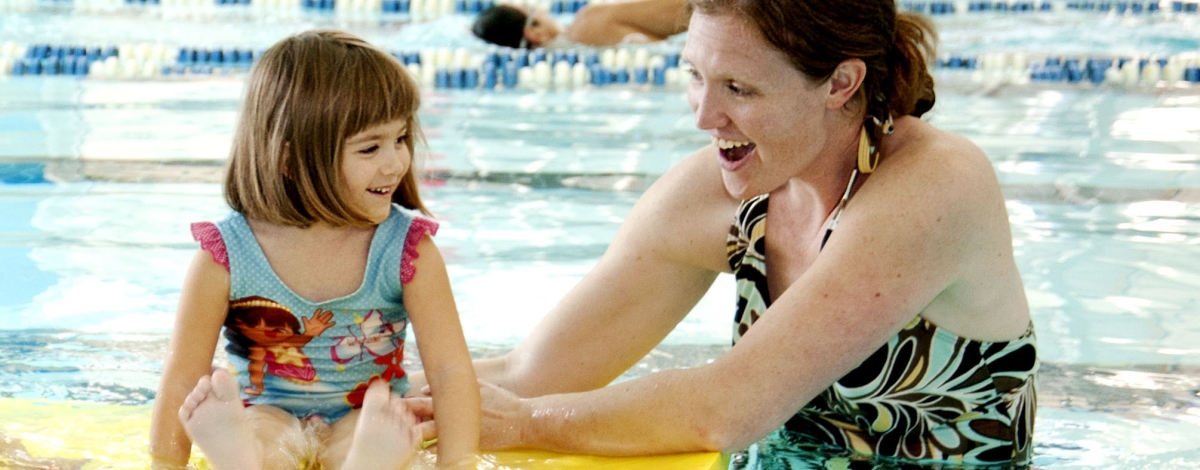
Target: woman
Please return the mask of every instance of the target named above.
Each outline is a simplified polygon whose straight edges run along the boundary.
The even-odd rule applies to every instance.
[[[935,102],[926,60],[932,57],[933,30],[924,19],[896,12],[892,0],[695,0],[684,57],[695,67],[687,94],[697,122],[715,141],[670,170],[644,194],[597,265],[513,351],[500,358],[475,362],[484,387],[482,448],[530,447],[581,453],[619,455],[741,449],[781,427],[798,440],[882,456],[979,464],[1029,461],[1035,404],[1036,348],[1026,298],[1015,263],[1004,199],[990,162],[973,143],[917,119]],[[661,372],[605,387],[664,338],[703,295],[719,272],[735,272],[738,292],[733,348],[706,367]]]
[[[572,43],[594,46],[610,46],[625,43],[643,43],[664,40],[670,36],[686,31],[687,17],[686,0],[624,0],[614,2],[589,4],[575,14],[573,21],[564,28],[544,11],[513,5],[496,5],[482,12],[472,25],[472,34],[490,43],[515,48],[549,47],[555,42],[565,40]]]

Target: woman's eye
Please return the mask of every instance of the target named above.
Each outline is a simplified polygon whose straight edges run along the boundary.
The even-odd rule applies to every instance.
[[[731,83],[726,87],[735,95],[740,96],[744,96],[750,93],[746,89],[739,85],[735,83]]]

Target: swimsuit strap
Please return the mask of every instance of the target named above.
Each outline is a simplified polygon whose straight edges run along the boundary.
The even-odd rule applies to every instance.
[[[852,171],[846,188],[841,198],[833,211],[833,216],[823,237],[821,244],[822,250],[831,235],[838,222],[851,195],[852,188],[854,187],[856,180],[859,174],[859,170],[855,167]]]

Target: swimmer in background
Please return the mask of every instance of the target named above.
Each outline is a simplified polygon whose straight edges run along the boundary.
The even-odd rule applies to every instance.
[[[661,41],[675,34],[686,32],[690,13],[686,0],[626,0],[606,3],[591,3],[575,14],[573,21],[564,27],[556,22],[546,11],[531,9],[527,7],[503,4],[494,6],[480,13],[472,26],[472,31],[475,36],[490,43],[513,48],[553,47],[558,44],[565,42],[594,46],[610,46],[619,44],[642,43]]]

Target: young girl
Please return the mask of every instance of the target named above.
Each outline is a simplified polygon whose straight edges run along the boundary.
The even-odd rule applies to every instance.
[[[416,117],[419,99],[415,83],[392,57],[354,36],[336,31],[311,31],[284,39],[266,52],[251,72],[225,185],[226,200],[235,211],[221,222],[193,224],[192,232],[201,245],[188,271],[154,409],[150,451],[156,464],[186,465],[193,440],[216,469],[300,468],[319,463],[325,469],[393,469],[403,467],[432,430],[431,423],[418,425],[400,397],[409,387],[401,362],[406,324],[411,317],[425,369],[436,398],[439,466],[474,468],[479,429],[479,393],[442,258],[430,237],[438,229],[420,200],[413,168],[413,136],[420,134]],[[229,369],[209,370],[221,331],[228,341]]]

